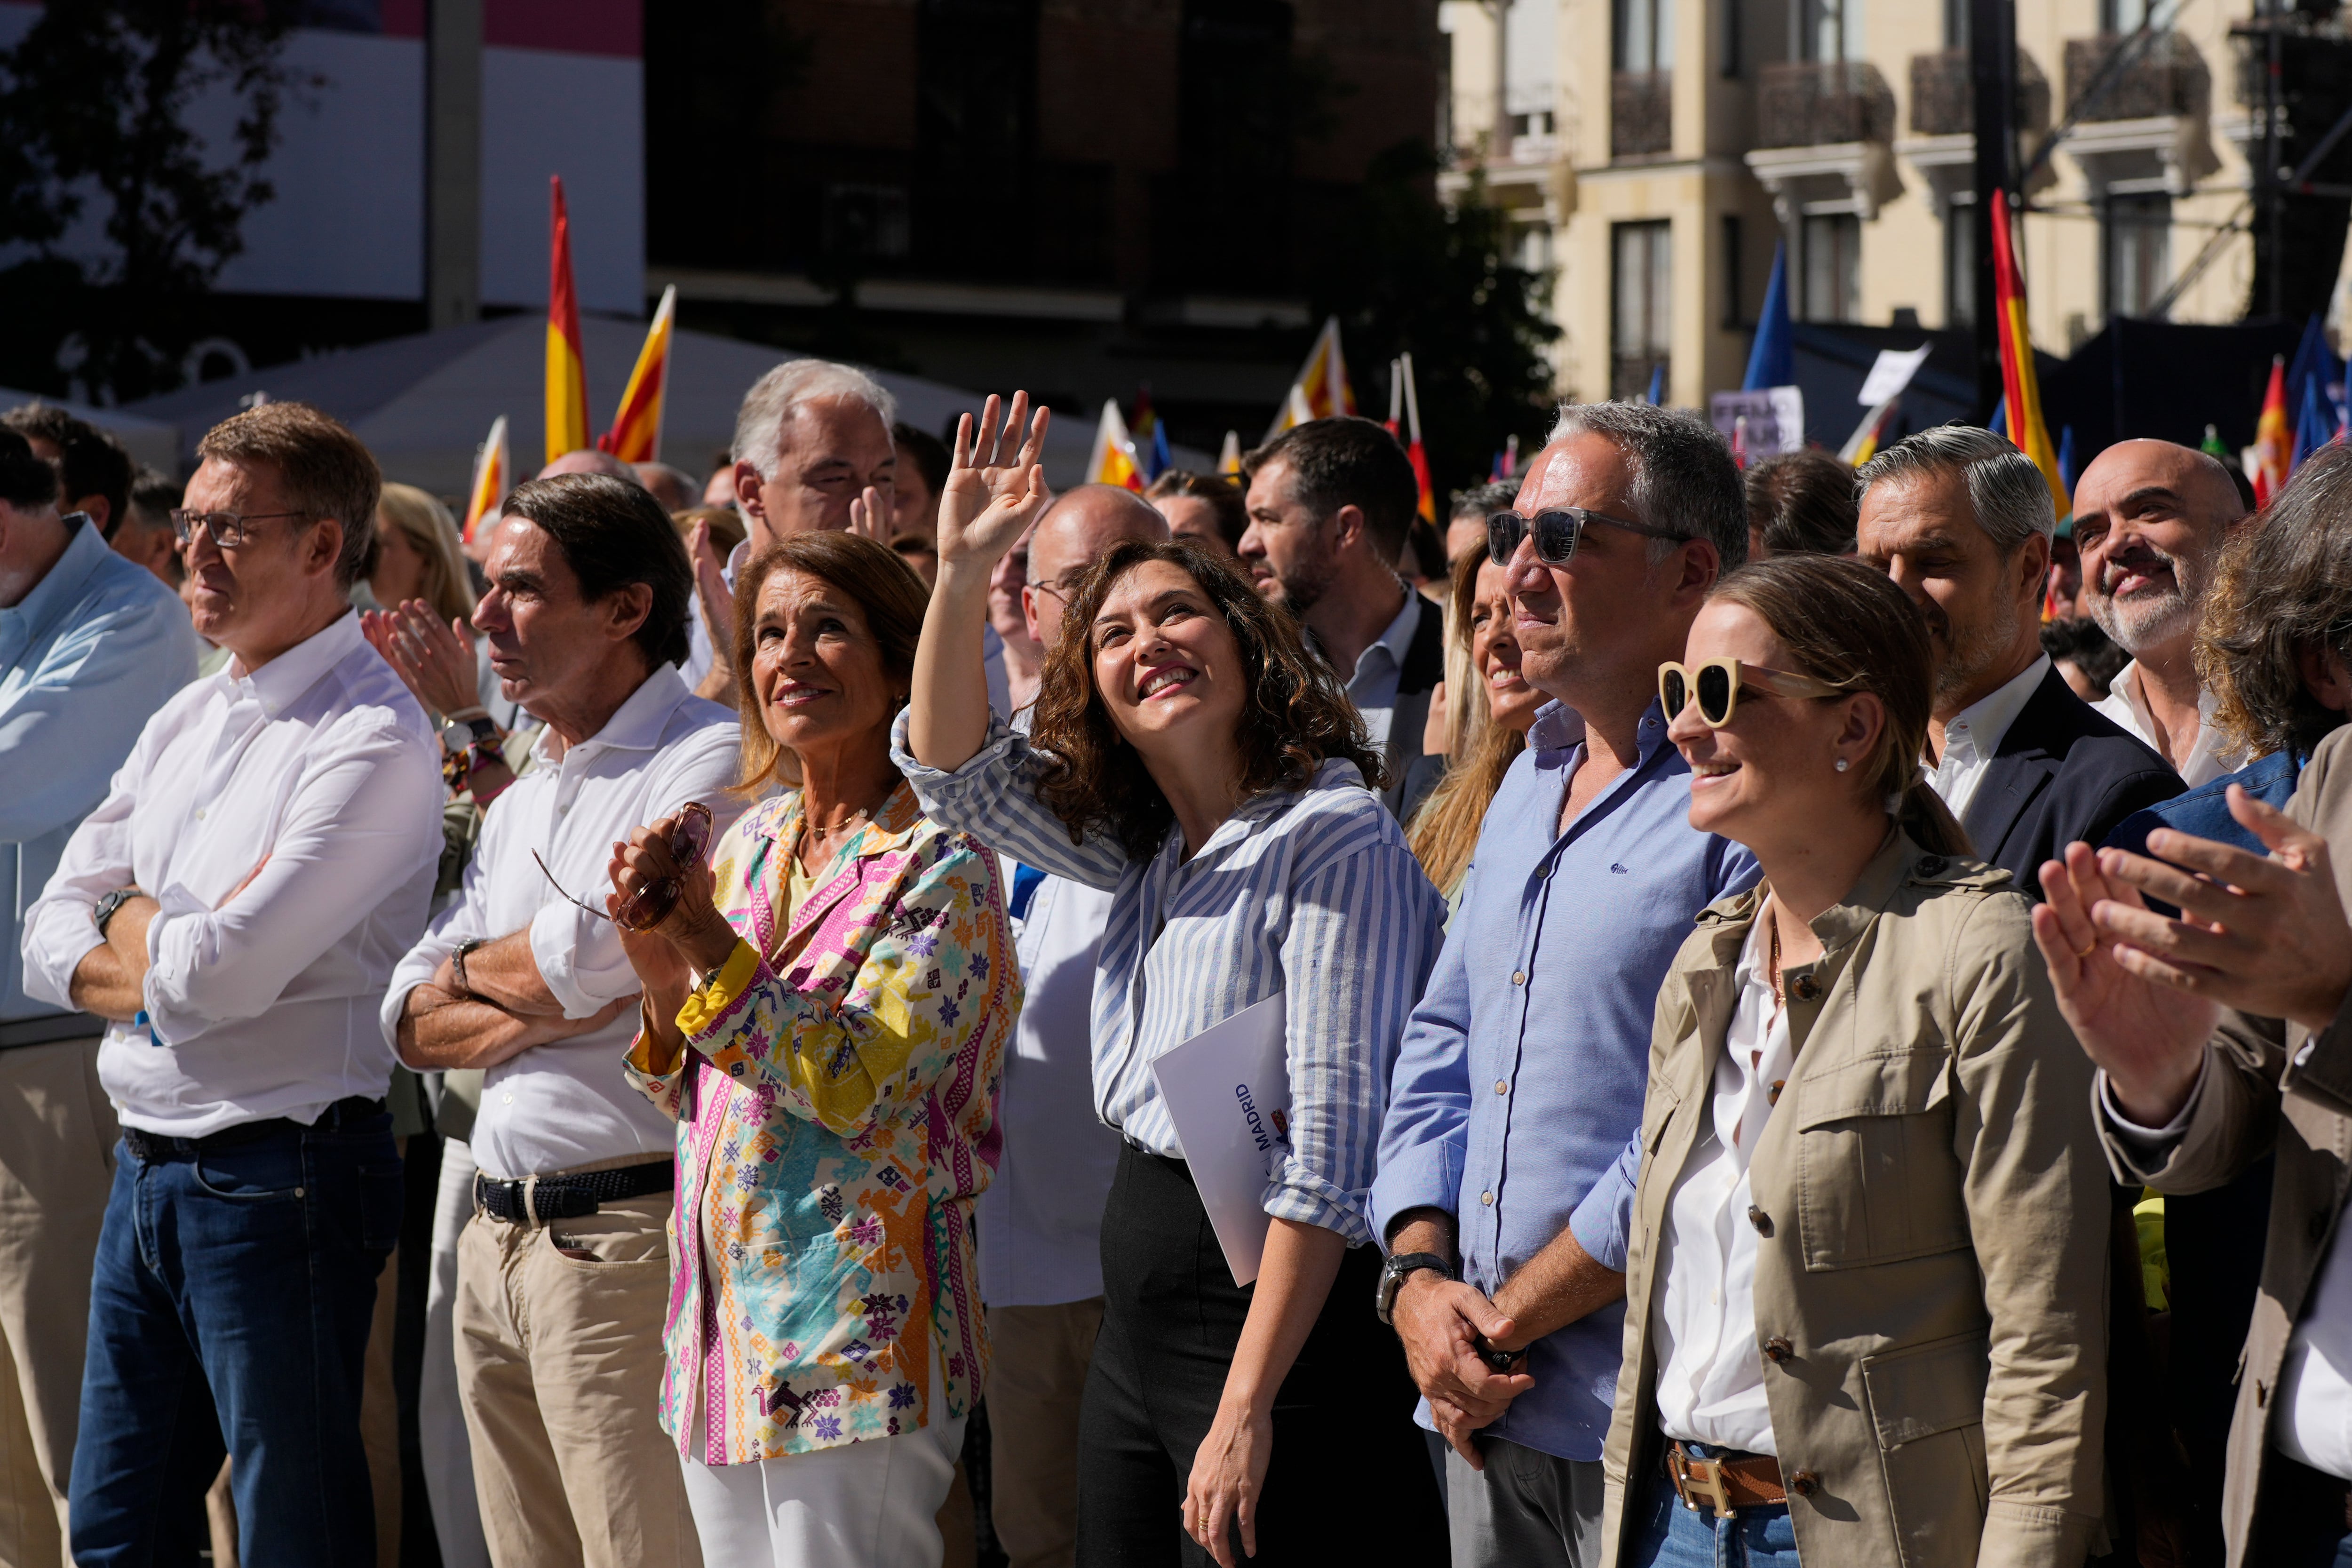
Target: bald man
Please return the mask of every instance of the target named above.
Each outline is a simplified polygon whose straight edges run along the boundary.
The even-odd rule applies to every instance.
[[[568,452],[549,462],[533,477],[546,479],[570,474],[601,474],[618,479],[643,489],[644,482],[634,467],[611,454],[595,448],[582,448]]]
[[[1093,1089],[1090,1019],[1097,956],[1113,894],[1006,862],[1026,998],[1004,1068],[996,1118],[1004,1143],[993,1181],[979,1201],[981,1279],[993,1353],[986,1395],[993,1446],[993,1523],[1013,1568],[1044,1568],[1074,1561],[1079,1403],[1103,1310],[1098,1231],[1120,1143],[1097,1115]],[[1045,510],[1032,533],[1021,600],[1030,632],[1051,658],[1062,639],[1064,610],[1091,565],[1123,541],[1165,542],[1170,531],[1158,510],[1132,492],[1117,487],[1087,484],[1062,495]]]
[[[2226,748],[2210,723],[2215,699],[2200,682],[2193,658],[2196,629],[2225,543],[2246,519],[2236,488],[2219,461],[2203,452],[2162,440],[2135,438],[2106,448],[2084,470],[2074,491],[2074,531],[2082,558],[2082,599],[2101,628],[2134,659],[2117,676],[2097,710],[2155,749],[2191,788],[2239,769],[2245,760],[2242,750]]]

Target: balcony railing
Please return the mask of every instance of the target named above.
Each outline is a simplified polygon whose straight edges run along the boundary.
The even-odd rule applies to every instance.
[[[1910,62],[1911,99],[1910,123],[1912,133],[1920,137],[1968,133],[1973,131],[1973,88],[1969,50],[1958,49],[1914,56]],[[2035,135],[2048,128],[2051,93],[2049,80],[2031,57],[2020,50],[2015,68],[2017,107],[2021,132]]]
[[[2177,33],[2164,32],[2147,39],[2136,56],[2107,79],[2095,99],[2084,100],[2109,60],[2131,36],[2108,34],[2066,41],[2064,55],[2065,98],[2078,121],[2101,122],[2165,116],[2204,116],[2210,105],[2210,71],[2194,44]]]
[[[1668,70],[1619,71],[1612,74],[1611,148],[1612,159],[1669,153],[1672,148],[1672,73]]]
[[[1765,65],[1761,78],[1759,146],[1769,148],[1892,141],[1896,118],[1895,99],[1887,83],[1874,67],[1865,62],[1785,62]]]

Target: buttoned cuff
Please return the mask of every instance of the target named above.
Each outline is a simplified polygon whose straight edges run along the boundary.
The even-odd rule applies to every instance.
[[[1428,1208],[1454,1215],[1462,1189],[1465,1143],[1458,1133],[1390,1152],[1383,1160],[1368,1197],[1372,1235],[1386,1250],[1386,1238],[1397,1217],[1412,1209]]]
[[[2164,1164],[2177,1147],[2193,1119],[2212,1068],[2212,1052],[2208,1048],[2195,1083],[2179,1111],[2160,1129],[2147,1129],[2125,1116],[2114,1098],[2109,1077],[2102,1068],[2095,1075],[2094,1096],[2095,1112],[2114,1133],[2113,1142],[2143,1172],[2152,1172]]]
[[[726,963],[689,994],[674,1020],[678,1030],[689,1039],[698,1038],[717,1024],[751,984],[759,965],[759,952],[749,943],[740,939]]]

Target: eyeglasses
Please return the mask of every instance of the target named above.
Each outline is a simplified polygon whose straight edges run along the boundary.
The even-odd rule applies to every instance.
[[[1496,511],[1486,518],[1489,561],[1497,565],[1508,565],[1522,538],[1533,534],[1538,559],[1545,564],[1554,566],[1567,563],[1574,556],[1585,528],[1595,521],[1650,538],[1688,542],[1696,536],[1607,515],[1581,508],[1548,509],[1528,519],[1512,511]]]
[[[198,511],[186,509],[173,509],[169,515],[175,539],[184,546],[199,528],[205,531],[218,548],[231,550],[244,547],[253,536],[252,523],[261,521],[281,518],[307,518],[310,514],[299,510],[260,514],[242,514],[229,510]]]
[[[671,876],[647,885],[625,900],[615,914],[596,909],[567,892],[534,849],[533,858],[553,889],[566,901],[597,918],[610,920],[623,930],[641,933],[659,926],[673,911],[684,889],[680,880]],[[701,861],[707,852],[713,826],[712,813],[701,803],[690,803],[683,809],[670,835],[669,848],[673,858],[685,865]]]
[[[1743,687],[1749,685],[1779,696],[1793,699],[1825,698],[1845,694],[1840,688],[1804,675],[1753,665],[1731,657],[1703,661],[1695,670],[1671,660],[1659,666],[1659,700],[1670,723],[1695,697],[1701,721],[1713,729],[1730,723]]]

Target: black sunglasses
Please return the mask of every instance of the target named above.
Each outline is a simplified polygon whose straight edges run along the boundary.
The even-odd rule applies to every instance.
[[[1497,565],[1508,565],[1522,538],[1533,534],[1537,556],[1545,565],[1563,565],[1573,557],[1587,525],[1597,522],[1647,537],[1687,542],[1696,536],[1578,508],[1545,509],[1530,519],[1511,511],[1496,511],[1487,517],[1487,546],[1490,562]]]

